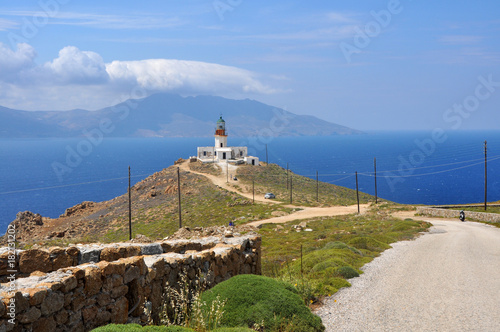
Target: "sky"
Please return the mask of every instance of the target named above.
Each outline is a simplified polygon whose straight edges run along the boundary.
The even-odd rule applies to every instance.
[[[141,98],[160,91],[185,95],[214,95],[237,99],[254,99],[299,114],[313,115],[325,120],[362,130],[500,129],[500,1],[430,0],[288,1],[230,0],[178,0],[118,1],[36,0],[36,1],[0,1],[0,106],[25,110],[62,110],[79,109],[96,110],[132,98]]]

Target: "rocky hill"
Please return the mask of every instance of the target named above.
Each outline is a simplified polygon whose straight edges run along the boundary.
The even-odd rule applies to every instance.
[[[51,219],[29,211],[18,213],[17,218],[12,222],[16,228],[16,240],[22,243],[31,244],[40,242],[56,244],[70,242],[110,242],[128,240],[129,235],[128,224],[128,193],[108,201],[100,202],[83,202],[67,209],[59,218]],[[272,216],[273,212],[289,210],[283,207],[260,204],[252,205],[248,199],[216,186],[205,177],[188,171],[180,170],[181,183],[182,225],[190,227],[226,225],[237,217],[246,221],[256,220]],[[142,234],[154,240],[163,238],[174,233],[179,227],[178,204],[177,167],[174,165],[152,175],[133,186],[131,191],[132,203],[132,225],[133,235]],[[193,168],[199,164],[194,163]]]

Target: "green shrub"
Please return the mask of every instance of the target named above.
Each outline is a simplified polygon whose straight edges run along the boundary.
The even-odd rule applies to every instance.
[[[387,249],[391,248],[391,246],[385,243],[379,241],[371,237],[365,236],[363,237],[356,237],[352,239],[348,242],[348,244],[358,249],[365,249],[367,250],[381,252]]]
[[[320,273],[327,269],[327,268],[334,267],[332,268],[340,267],[348,264],[342,260],[338,258],[332,258],[314,265],[311,271],[316,273]]]
[[[254,275],[239,275],[217,285],[213,288],[203,293],[201,299],[209,305],[218,297],[227,299],[225,310],[221,325],[225,327],[252,327],[256,325],[265,326],[266,331],[277,331],[285,328],[299,332],[325,331],[320,318],[312,314],[310,310],[304,303],[297,293],[290,291],[290,287],[282,282],[266,277]]]
[[[336,274],[346,279],[349,279],[355,277],[359,277],[359,273],[353,268],[350,266],[344,266],[336,268]]]
[[[391,229],[392,231],[397,232],[401,232],[409,230],[415,228],[420,227],[420,226],[417,222],[413,221],[405,220],[404,221],[400,221],[395,224]]]
[[[254,332],[256,331],[246,327],[227,327],[223,328],[219,328],[215,330],[211,331],[214,332]]]
[[[346,287],[350,287],[351,285],[349,282],[342,278],[334,277],[326,277],[318,282],[317,282],[315,286],[315,290],[316,292],[321,294],[330,295],[335,293],[341,288]]]
[[[187,328],[176,326],[172,326],[168,327],[164,326],[147,326],[143,327],[137,324],[125,324],[121,325],[117,324],[112,324],[104,326],[92,330],[92,332],[194,332],[194,330]]]
[[[351,247],[344,243],[339,241],[333,241],[335,242],[330,242],[326,244],[323,248],[324,249],[348,249],[355,253],[359,255],[362,255],[360,251],[355,248]]]

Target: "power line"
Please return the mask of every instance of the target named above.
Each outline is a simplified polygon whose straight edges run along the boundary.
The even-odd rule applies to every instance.
[[[18,193],[36,191],[54,189],[69,187],[84,185],[90,184],[107,182],[119,180],[123,180],[128,179],[128,175],[127,177],[124,177],[108,179],[94,181],[84,182],[80,183],[63,185],[46,187],[36,188],[12,191],[4,192],[0,192],[0,195]],[[142,175],[137,175],[131,177],[133,178],[152,175],[150,174],[140,174]]]

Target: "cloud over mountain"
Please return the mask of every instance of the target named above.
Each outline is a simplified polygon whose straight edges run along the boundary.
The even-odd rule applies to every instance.
[[[71,109],[75,108],[96,109],[131,98],[135,90],[140,89],[145,96],[159,92],[174,92],[188,95],[213,94],[224,96],[246,96],[246,94],[269,94],[281,91],[263,82],[262,79],[273,80],[271,77],[265,78],[257,73],[241,68],[206,62],[169,59],[149,59],[137,61],[122,61],[116,60],[106,64],[100,54],[90,51],[83,51],[74,46],[67,46],[59,51],[58,57],[41,65],[35,62],[36,50],[28,44],[18,44],[15,52],[0,42],[0,105],[15,108],[32,110],[37,109]]]

